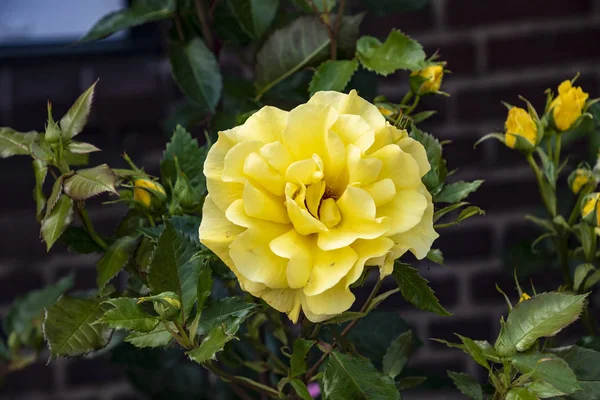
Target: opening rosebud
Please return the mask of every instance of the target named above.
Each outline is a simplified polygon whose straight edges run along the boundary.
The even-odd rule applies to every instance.
[[[411,91],[415,94],[420,96],[426,94],[436,92],[440,89],[444,73],[444,69],[442,65],[433,65],[418,71],[412,72],[409,80],[410,82]]]
[[[571,173],[568,179],[568,183],[569,187],[574,194],[578,194],[582,188],[588,185],[595,185],[595,180],[593,174],[589,169],[583,168],[578,168]]]
[[[598,209],[598,201],[600,197],[600,193],[596,192],[588,195],[584,198],[583,204],[581,212],[582,219],[592,225],[600,226],[600,213]]]
[[[512,107],[509,111],[507,119],[505,123],[506,132],[505,133],[505,143],[510,148],[527,151],[532,151],[538,143],[538,130],[535,122],[529,113],[525,109],[518,107]]]
[[[573,87],[571,81],[567,80],[561,83],[558,88],[558,96],[551,102],[550,107],[551,113],[555,127],[560,131],[565,131],[570,129],[581,116],[587,100],[590,94],[584,92],[580,87]]]
[[[133,195],[134,200],[143,205],[144,207],[153,209],[162,205],[166,199],[166,193],[163,187],[157,182],[148,179],[140,178],[133,181],[134,188]]]

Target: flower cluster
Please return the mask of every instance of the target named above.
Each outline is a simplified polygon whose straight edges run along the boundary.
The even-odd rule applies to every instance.
[[[433,199],[420,179],[431,169],[424,149],[421,144],[387,122],[377,108],[352,91],[348,94],[333,92],[318,92],[308,102],[288,112],[272,107],[264,107],[253,115],[242,125],[220,133],[218,140],[209,151],[204,168],[209,194],[205,201],[199,234],[201,242],[218,255],[236,275],[243,290],[263,299],[274,308],[287,314],[294,323],[302,310],[309,320],[318,322],[349,309],[355,299],[349,287],[358,280],[367,266],[378,266],[382,277],[391,274],[394,260],[410,250],[417,258],[424,258],[438,235],[433,228]]]

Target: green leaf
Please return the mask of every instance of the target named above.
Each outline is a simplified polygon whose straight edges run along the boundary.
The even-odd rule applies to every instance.
[[[460,201],[466,198],[471,193],[477,190],[484,181],[482,180],[474,180],[476,181],[468,182],[462,181],[451,184],[445,186],[440,193],[436,196],[434,201],[437,203],[440,202],[451,203],[455,203]]]
[[[257,61],[255,74],[256,78],[257,97],[259,98],[266,92],[278,83],[311,62],[317,62],[327,57],[326,49],[330,42],[329,36],[325,25],[316,17],[303,16],[296,19],[289,25],[274,32],[266,41],[257,54]]]
[[[338,37],[338,45],[342,53],[348,58],[352,58],[355,56],[356,44],[358,37],[361,24],[366,12],[364,12],[351,16],[343,16],[340,28],[340,33]]]
[[[111,334],[111,330],[101,324],[94,324],[104,313],[109,306],[103,303],[101,298],[84,299],[63,295],[56,303],[47,309],[43,326],[44,334],[51,354],[50,361],[60,356],[79,356],[101,348],[107,344]]]
[[[70,224],[73,218],[73,200],[65,195],[61,194],[52,210],[44,219],[41,224],[41,235],[47,246],[48,252],[52,246]]]
[[[45,181],[48,169],[48,165],[43,161],[36,159],[32,161],[35,180],[35,186],[33,191],[33,195],[36,205],[36,216],[38,221],[42,219],[43,215],[44,208],[46,203],[46,197],[43,192],[43,185]]]
[[[567,394],[573,393],[581,388],[577,382],[577,377],[566,361],[552,354],[534,351],[526,353],[519,353],[512,357],[511,362],[521,373],[526,374],[531,373],[532,380],[542,380],[552,385],[554,388]]]
[[[296,378],[291,378],[289,382],[292,387],[297,395],[303,400],[313,400],[313,398],[308,390],[308,389],[304,383],[300,379]]]
[[[239,297],[226,297],[228,298],[219,299],[209,304],[205,309],[202,314],[199,325],[199,334],[206,334],[212,330],[215,326],[220,326],[224,324],[228,333],[237,331],[241,323],[252,314],[256,306],[252,303],[248,303]]]
[[[430,0],[363,0],[363,2],[370,11],[379,16],[384,16],[399,12],[415,11],[423,8],[429,4]]]
[[[198,310],[202,310],[211,293],[213,285],[212,273],[211,268],[207,265],[203,265],[200,270],[198,279],[197,290],[197,306]]]
[[[542,399],[566,395],[566,393],[560,391],[553,386],[547,382],[539,380],[527,383],[525,386],[528,390],[536,394],[537,397]]]
[[[336,6],[337,0],[320,0],[314,1],[312,0],[315,8],[321,13],[326,13],[331,11]],[[309,1],[310,0],[291,0],[295,5],[305,12],[309,13],[313,13],[314,11]]]
[[[141,332],[133,332],[128,335],[123,341],[130,343],[136,347],[141,348],[147,348],[164,347],[168,345],[172,340],[172,336],[169,332],[164,326],[164,324],[160,324],[152,331],[147,333]],[[173,325],[172,328],[174,330],[176,329]]]
[[[478,215],[484,215],[485,211],[480,208],[476,206],[470,206],[462,210],[455,222],[459,223],[473,216]]]
[[[451,371],[447,371],[448,375],[452,380],[457,388],[463,394],[471,399],[476,400],[483,400],[483,394],[482,387],[478,384],[476,380],[470,376],[464,373],[460,373]]]
[[[473,359],[477,363],[487,369],[491,371],[491,369],[487,361],[486,356],[482,348],[476,342],[469,338],[456,334],[460,338],[464,345],[464,351],[468,353]]]
[[[397,377],[403,370],[413,349],[413,342],[412,331],[408,331],[401,334],[392,342],[383,358],[383,373],[389,376],[393,379]]]
[[[40,138],[40,134],[33,131],[25,133],[19,132],[7,127],[0,127],[0,158],[7,158],[16,155],[31,155],[31,146]]]
[[[29,335],[30,330],[33,326],[36,319],[42,320],[44,309],[54,304],[59,297],[73,286],[73,274],[63,278],[54,284],[39,290],[32,291],[15,299],[3,318],[3,326],[5,334],[9,335],[13,331],[23,339]]]
[[[423,122],[438,113],[434,110],[430,110],[428,111],[423,111],[415,114],[411,116],[412,122],[415,124],[419,124]]]
[[[145,313],[139,306],[137,300],[133,298],[122,297],[104,301],[114,307],[105,312],[98,322],[106,325],[114,329],[120,329],[131,330],[141,332],[150,332],[154,330],[160,322],[159,318]]]
[[[215,356],[218,352],[222,351],[226,343],[234,338],[234,334],[228,334],[223,326],[215,326],[201,342],[200,346],[186,353],[190,359],[198,363],[202,363],[216,358]]]
[[[575,374],[579,385],[583,389],[572,394],[568,397],[575,400],[600,400],[600,352],[587,348],[576,346],[571,346],[570,348],[562,349],[557,354],[566,361]]]
[[[468,202],[458,202],[460,203],[453,204],[438,210],[434,211],[433,222],[435,223],[445,215],[451,212],[469,204]]]
[[[268,29],[276,15],[279,4],[279,0],[228,0],[229,5],[233,13],[243,30],[250,36],[258,40]]]
[[[502,329],[494,347],[500,356],[508,356],[529,349],[538,338],[552,336],[571,323],[578,319],[583,307],[584,302],[587,295],[573,295],[562,293],[543,293],[527,301],[519,303],[514,307]]]
[[[510,390],[507,394],[505,398],[505,400],[538,400],[538,397],[532,392],[525,388],[521,387],[517,387]]]
[[[600,337],[596,336],[585,336],[580,339],[577,343],[578,346],[584,348],[593,350],[597,352],[600,352]]]
[[[118,195],[115,186],[119,178],[113,172],[107,164],[103,164],[93,168],[79,170],[73,175],[65,179],[63,186],[65,194],[75,200],[85,200],[105,192],[110,192]]]
[[[574,277],[573,288],[578,291],[586,291],[588,285],[582,286],[587,276],[593,271],[597,271],[593,264],[588,263],[584,263],[577,266],[575,270]]]
[[[191,134],[182,127],[178,125],[174,133],[163,154],[163,159],[160,166],[161,172],[161,177],[164,184],[168,186],[169,181],[174,185],[177,178],[177,173],[175,159],[176,158],[182,172],[186,174],[191,185],[198,195],[205,194],[205,178],[203,172],[203,166],[206,155],[206,148],[199,146],[197,140],[192,138]]]
[[[80,133],[87,122],[90,112],[93,99],[96,82],[95,82],[82,94],[79,97],[60,121],[60,128],[61,126],[63,140],[70,139]]]
[[[107,14],[99,20],[81,40],[83,42],[101,39],[111,35],[118,31],[154,21],[171,17],[175,11],[176,7],[176,0],[134,0],[132,4],[129,8]]]
[[[88,254],[96,252],[99,253],[104,251],[95,241],[91,239],[89,235],[85,229],[81,227],[77,227],[69,226],[64,232],[61,237],[61,239],[68,247],[68,251],[81,254]]]
[[[418,387],[419,386],[427,380],[427,377],[423,376],[417,376],[415,377],[407,377],[399,379],[397,386],[398,390],[401,392]]]
[[[435,194],[441,189],[445,180],[447,174],[447,170],[445,162],[442,157],[442,144],[432,135],[422,131],[413,125],[410,132],[410,136],[422,144],[426,151],[428,160],[430,164],[431,169],[422,179],[430,193]]]
[[[93,145],[89,143],[71,141],[66,147],[67,150],[72,153],[77,154],[88,154],[88,153],[100,151],[100,149]]]
[[[109,281],[115,277],[119,272],[128,262],[137,246],[138,240],[138,236],[125,236],[118,239],[111,245],[108,248],[97,263],[97,278],[96,280],[98,288],[101,291]]]
[[[323,383],[323,393],[328,400],[366,399],[373,400],[387,400],[400,399],[400,394],[396,388],[393,380],[377,371],[374,366],[365,359],[352,357],[348,355],[333,351],[329,356],[324,366]]]
[[[181,312],[185,319],[189,315],[196,300],[196,294],[198,278],[202,264],[200,260],[189,261],[196,251],[192,243],[180,233],[178,233],[170,222],[166,221],[164,230],[158,239],[158,243],[151,262],[150,271],[148,275],[148,283],[152,293],[155,294],[171,291],[177,294],[182,301]]]
[[[359,39],[357,43],[357,56],[363,66],[367,69],[375,72],[381,75],[386,76],[394,72],[399,69],[414,71],[423,68],[425,61],[426,55],[421,45],[400,31],[393,29],[383,44],[377,38],[369,36],[364,36]]]
[[[443,253],[438,249],[430,249],[430,250],[427,254],[426,258],[429,260],[441,265],[444,265],[444,260]]]
[[[291,360],[290,359],[291,375],[289,376],[293,377],[298,376],[306,372],[307,368],[306,363],[306,357],[310,349],[314,344],[315,342],[311,340],[307,340],[299,338],[294,341],[294,342]]]
[[[355,58],[354,60],[329,60],[323,63],[317,68],[309,85],[309,89],[310,97],[319,91],[343,91],[350,81],[354,73],[358,67],[358,62]]]
[[[448,316],[452,315],[441,306],[433,291],[428,285],[428,281],[419,275],[417,270],[406,264],[396,263],[393,274],[404,298],[419,309],[430,311],[439,315]]]
[[[222,89],[222,79],[218,63],[214,55],[206,46],[204,42],[199,36],[186,43],[176,42],[171,43],[170,59],[172,75],[182,91],[192,100],[201,106],[213,112],[220,98]]]

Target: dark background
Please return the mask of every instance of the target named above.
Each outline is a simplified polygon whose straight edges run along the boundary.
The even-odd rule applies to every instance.
[[[443,250],[448,268],[421,262],[421,272],[431,283],[442,303],[455,316],[443,318],[411,308],[400,299],[388,301],[386,308],[399,310],[425,342],[411,362],[411,366],[444,374],[446,369],[481,374],[480,368],[464,359],[459,352],[424,339],[431,337],[451,339],[453,331],[477,339],[495,340],[499,317],[507,308],[494,287],[497,282],[506,292],[515,292],[502,260],[505,249],[535,234],[522,216],[535,210],[539,202],[534,177],[520,157],[492,140],[473,150],[473,143],[487,132],[502,131],[505,112],[500,100],[516,103],[519,94],[531,100],[538,109],[544,105],[544,91],[581,72],[579,83],[592,98],[600,95],[600,51],[600,0],[432,0],[430,5],[418,12],[380,17],[368,14],[360,32],[385,39],[391,28],[399,28],[420,41],[431,55],[437,48],[453,74],[445,77],[442,89],[452,94],[450,98],[436,97],[425,102],[439,113],[423,127],[441,139],[453,141],[445,150],[450,169],[460,168],[455,179],[486,179],[480,190],[469,201],[487,210],[487,215],[442,232],[436,245]],[[162,26],[135,29],[124,43],[78,47],[0,48],[0,125],[22,130],[43,130],[47,99],[51,99],[58,119],[83,90],[100,77],[90,122],[80,137],[104,150],[90,160],[92,165],[102,162],[124,167],[118,156],[124,151],[151,173],[156,171],[166,139],[162,123],[181,95],[171,77],[161,38]],[[5,310],[15,297],[41,287],[74,270],[78,289],[95,288],[95,255],[72,255],[60,246],[47,255],[39,236],[31,192],[34,182],[28,158],[0,159],[0,311]],[[102,359],[60,359],[46,367],[45,360],[9,377],[0,395],[1,399],[59,399],[122,400],[137,398],[121,371]],[[124,211],[119,207],[94,207],[90,213],[99,230],[109,234]],[[380,81],[379,92],[397,102],[406,91],[406,75],[399,74]],[[536,275],[536,286],[551,287],[558,274]],[[234,54],[221,54],[222,65],[234,70]],[[450,398],[448,391],[422,398]],[[251,71],[240,70],[238,74],[250,76]],[[195,130],[196,137],[202,137],[200,128]],[[60,2],[53,2],[52,7],[60,7]]]

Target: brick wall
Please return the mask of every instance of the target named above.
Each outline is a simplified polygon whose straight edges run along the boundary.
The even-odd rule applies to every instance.
[[[600,55],[596,45],[600,39],[600,0],[487,0],[432,0],[431,5],[416,13],[381,17],[367,16],[362,33],[383,37],[395,26],[420,40],[430,53],[438,48],[453,74],[445,78],[444,88],[453,97],[430,99],[424,103],[440,111],[425,128],[441,138],[454,141],[447,148],[449,168],[460,168],[455,179],[485,178],[486,183],[470,200],[488,211],[487,215],[442,232],[439,244],[446,257],[448,268],[421,262],[421,270],[454,317],[443,318],[413,309],[398,298],[387,306],[398,310],[415,328],[420,338],[437,337],[451,339],[454,332],[492,341],[498,329],[498,316],[506,310],[503,301],[494,288],[495,282],[508,291],[513,287],[502,266],[501,253],[506,246],[532,233],[521,217],[536,207],[537,195],[532,175],[518,157],[498,143],[490,141],[473,151],[473,143],[485,133],[501,130],[505,112],[499,100],[515,101],[518,94],[525,95],[538,107],[544,102],[543,91],[580,71],[581,82],[592,97],[600,96]],[[160,123],[179,94],[171,81],[168,64],[159,54],[147,54],[79,57],[54,57],[7,61],[0,64],[0,126],[11,126],[21,130],[43,129],[46,99],[52,98],[56,116],[61,115],[84,88],[100,77],[92,121],[81,137],[103,148],[104,152],[92,158],[92,164],[105,160],[112,165],[119,165],[119,154],[124,150],[152,172],[156,170],[165,139]],[[33,177],[27,159],[1,160],[0,188],[2,206],[0,216],[0,312],[16,296],[54,281],[72,270],[77,272],[77,288],[93,288],[95,284],[95,256],[74,256],[59,247],[48,256],[37,236],[38,225],[33,215],[31,192]],[[103,360],[75,360],[59,360],[46,367],[42,362],[10,377],[0,397],[8,399],[65,399],[124,400],[136,397],[120,371]],[[448,369],[475,373],[479,369],[452,350],[427,341],[411,362],[411,366],[444,373]],[[101,230],[109,234],[123,211],[117,207],[94,207],[91,211]],[[389,77],[379,91],[395,101],[406,90],[405,74]],[[446,399],[451,397],[445,393],[436,397]]]

